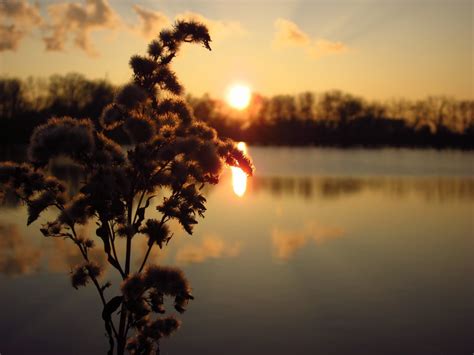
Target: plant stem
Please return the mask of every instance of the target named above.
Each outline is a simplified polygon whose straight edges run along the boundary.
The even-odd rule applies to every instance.
[[[88,259],[87,249],[83,248],[79,241],[73,224],[69,225],[73,234],[73,240],[80,250],[84,258],[87,262],[90,262],[89,257]],[[104,295],[103,291],[100,285],[95,276],[89,275],[99,294],[101,300],[103,304],[103,306],[105,306],[107,302]],[[118,336],[114,323],[111,321],[109,322],[114,333],[116,337]]]
[[[120,319],[119,328],[119,333],[117,337],[117,355],[123,355],[125,350],[126,337],[125,328],[126,321],[127,315],[127,311],[124,303],[122,303]]]
[[[118,269],[117,267],[113,265],[113,266],[117,268],[123,278],[125,278],[124,272],[122,268],[119,260],[117,256],[115,245],[115,234],[114,229],[110,226],[109,222],[106,222],[105,226],[106,226],[110,241],[113,257],[118,265]]]
[[[127,204],[128,208],[127,216],[128,222],[129,232],[127,236],[126,247],[125,267],[124,274],[124,278],[128,277],[130,271],[131,249],[132,232],[131,231],[132,225],[133,197],[133,193]],[[127,310],[124,302],[122,302],[119,327],[119,334],[117,340],[118,343],[117,352],[118,355],[123,355],[125,350],[125,345],[127,336],[125,327],[126,325],[127,315],[128,311]]]
[[[149,256],[149,255],[154,244],[155,243],[151,243],[149,246],[144,258],[144,259],[138,271],[139,274],[143,269]],[[166,214],[164,214],[161,219],[160,223],[161,227],[164,223],[166,223],[169,218],[170,217]]]
[[[143,269],[145,265],[152,248],[154,243],[153,243],[151,244],[150,244],[148,248],[143,261],[138,271],[139,274]]]
[[[126,247],[125,268],[125,277],[129,276],[130,271],[131,251],[131,241],[134,233],[132,230],[133,226],[132,225],[133,201],[133,195],[129,198],[128,205],[127,220],[128,228],[128,232],[126,238],[127,238],[126,243]]]

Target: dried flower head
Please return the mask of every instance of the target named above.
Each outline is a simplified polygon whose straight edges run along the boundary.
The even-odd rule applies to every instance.
[[[101,269],[99,265],[93,262],[83,262],[85,263],[75,266],[71,272],[71,278],[72,286],[77,289],[81,286],[85,286],[88,283],[89,279],[95,279],[101,275]]]
[[[156,129],[155,124],[152,120],[146,117],[142,116],[136,116],[134,117],[130,117],[125,120],[124,129],[130,138],[133,143],[144,143],[150,141],[154,137],[156,133]]]
[[[117,104],[113,103],[115,104],[110,104],[106,106],[101,115],[99,121],[102,127],[107,130],[111,130],[119,126],[123,123],[124,117],[124,113]]]
[[[168,242],[170,238],[170,232],[169,227],[165,224],[155,219],[148,219],[145,226],[142,228],[141,232],[147,235],[149,239],[148,242],[149,245],[156,243],[161,249],[163,246],[163,244]]]
[[[29,158],[36,166],[43,166],[47,164],[51,158],[60,155],[65,155],[76,160],[82,160],[86,156],[92,153],[95,148],[95,143],[93,134],[94,128],[90,120],[79,120],[68,117],[52,118],[47,123],[36,128],[31,138],[29,148]]]
[[[154,40],[150,42],[148,46],[148,54],[155,59],[157,59],[163,52],[163,47],[161,43],[157,40]]]
[[[158,318],[154,320],[148,322],[143,328],[141,332],[144,335],[155,340],[157,340],[163,337],[168,337],[178,330],[181,324],[182,323],[173,316],[167,316],[169,317]]]
[[[79,193],[68,203],[62,211],[58,218],[59,221],[66,224],[72,224],[76,223],[81,224],[85,224],[89,218],[93,215],[94,209],[88,196],[81,193]]]
[[[137,55],[135,55],[131,57],[130,61],[130,65],[132,69],[136,75],[144,76],[148,76],[152,74],[158,67],[158,63],[155,60],[141,56]]]
[[[132,110],[138,107],[139,105],[144,103],[147,99],[147,93],[139,86],[134,83],[129,83],[122,87],[118,93],[115,100],[119,104],[123,106],[129,110]]]

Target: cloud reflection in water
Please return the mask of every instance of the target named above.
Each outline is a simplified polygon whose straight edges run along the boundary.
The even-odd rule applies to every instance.
[[[331,240],[338,238],[345,235],[345,230],[337,227],[325,226],[315,222],[308,222],[302,229],[293,231],[282,230],[275,227],[272,232],[272,236],[273,254],[274,258],[286,261],[292,257],[298,249],[302,248],[312,241],[319,245]]]
[[[70,268],[80,262],[82,257],[78,249],[73,247],[72,243],[66,240],[60,239],[54,239],[43,244],[44,239],[38,235],[24,235],[17,224],[0,222],[0,273],[9,276],[20,276],[33,274],[45,270],[55,273],[63,273]],[[106,269],[107,264],[104,256],[97,247],[90,251],[90,258]],[[90,236],[90,231],[86,228],[79,232]]]
[[[0,273],[10,276],[26,275],[36,272],[40,266],[40,261],[42,253],[41,250],[30,243],[22,236],[17,225],[13,224],[0,225]]]
[[[176,256],[176,262],[180,264],[199,263],[212,258],[235,257],[239,255],[241,250],[241,243],[237,241],[235,242],[228,242],[221,238],[216,236],[208,236],[203,238],[202,243],[198,245],[193,245],[187,244],[177,251]]]

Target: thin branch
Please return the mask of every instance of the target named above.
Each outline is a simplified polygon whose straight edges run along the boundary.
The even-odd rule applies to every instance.
[[[152,248],[154,244],[155,243],[151,243],[148,247],[148,248],[143,261],[138,271],[139,274],[143,269],[145,265]]]
[[[138,216],[138,212],[141,207],[141,203],[143,202],[143,199],[147,191],[147,186],[145,186],[141,194],[138,204],[136,208],[135,214],[133,220],[133,226],[136,222],[136,220]],[[154,177],[165,169],[172,160],[173,159],[169,159],[155,172],[153,174],[148,180],[146,183],[146,185],[148,184],[150,180],[154,178]]]
[[[139,274],[143,269],[150,254],[152,248],[155,243],[154,242],[150,244],[148,248],[143,261],[138,271]],[[169,220],[169,216],[165,214],[164,214],[160,222],[160,226],[161,226]]]
[[[115,238],[114,236],[115,232],[111,228],[108,221],[105,221],[105,226],[107,229],[107,233],[109,237],[110,243],[111,243],[113,256],[109,253],[107,253],[109,257],[111,257],[117,263],[118,267],[116,265],[110,264],[113,266],[119,271],[122,277],[124,277],[124,272],[118,259],[115,247],[115,243],[114,242]]]
[[[141,207],[141,203],[143,202],[143,199],[146,193],[146,189],[145,188],[142,192],[138,203],[137,206],[133,220],[133,223],[131,224],[135,225],[138,216],[138,212]]]
[[[121,267],[121,265],[118,259],[117,252],[116,254],[115,241],[116,237],[115,234],[114,225],[109,225],[109,226],[111,233],[111,239],[112,251],[114,255],[114,257],[120,267],[122,276],[123,276],[123,271]]]
[[[74,242],[79,248],[84,258],[87,262],[90,262],[89,257],[88,259],[87,249],[83,247],[78,237],[73,223],[68,223],[69,227],[71,228],[71,232],[73,233],[73,238],[71,238]],[[107,304],[103,291],[100,285],[95,276],[89,274],[89,276],[94,284],[98,292],[102,302],[104,306]],[[118,336],[115,326],[112,320],[109,321],[111,322],[109,322],[116,337]]]

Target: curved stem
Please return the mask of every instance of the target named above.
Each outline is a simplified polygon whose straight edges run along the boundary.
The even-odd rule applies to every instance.
[[[107,233],[108,233],[112,251],[113,255],[113,256],[108,253],[108,256],[114,259],[117,264],[118,265],[111,265],[113,266],[119,271],[123,279],[125,277],[124,272],[117,256],[115,245],[115,232],[113,228],[112,229],[108,221],[105,221],[105,223],[103,222],[107,229]]]
[[[154,243],[153,243],[151,244],[150,244],[148,248],[143,261],[138,271],[139,274],[143,269],[145,265],[152,248]]]

